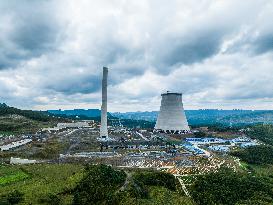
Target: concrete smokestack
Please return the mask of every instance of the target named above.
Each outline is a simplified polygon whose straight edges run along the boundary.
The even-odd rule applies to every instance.
[[[185,114],[182,102],[182,93],[174,93],[168,92],[161,94],[162,98],[161,103],[160,110],[155,127],[156,130],[159,131],[170,133],[184,133],[190,131],[187,120]]]
[[[108,73],[108,69],[107,67],[103,67],[103,71],[102,86],[102,97],[101,114],[101,122],[100,133],[100,137],[107,138],[108,138],[107,121],[107,83]]]

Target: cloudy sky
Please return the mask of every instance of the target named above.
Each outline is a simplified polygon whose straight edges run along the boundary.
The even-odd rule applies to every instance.
[[[28,109],[37,109],[100,108],[101,71],[103,66],[109,67],[109,111],[159,110],[161,92],[171,91],[182,92],[185,109],[213,108],[273,109],[273,0],[267,0],[167,0],[47,0],[0,0],[0,102],[4,102],[11,106]]]

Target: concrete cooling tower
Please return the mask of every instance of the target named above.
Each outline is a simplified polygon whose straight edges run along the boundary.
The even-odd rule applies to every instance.
[[[164,93],[160,96],[162,96],[160,110],[155,127],[155,130],[160,132],[173,133],[186,133],[190,131],[187,120],[185,114],[182,102],[182,93],[178,93],[166,92],[168,93]]]

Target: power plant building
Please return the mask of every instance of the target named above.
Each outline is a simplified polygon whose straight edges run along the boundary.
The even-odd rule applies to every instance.
[[[103,71],[102,86],[102,97],[101,114],[101,120],[100,133],[100,137],[103,138],[108,138],[107,120],[107,83],[108,73],[108,69],[107,67],[103,67]]]
[[[183,106],[182,99],[182,93],[178,93],[169,92],[161,94],[161,97],[162,95],[160,110],[155,127],[155,130],[160,132],[173,133],[186,133],[190,131]]]

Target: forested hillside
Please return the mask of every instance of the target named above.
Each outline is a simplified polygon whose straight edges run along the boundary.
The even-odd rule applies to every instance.
[[[40,128],[45,127],[53,126],[59,122],[66,122],[71,120],[63,118],[57,117],[55,117],[46,112],[41,111],[23,110],[16,108],[7,106],[6,104],[0,104],[0,134],[10,134],[33,133],[37,132]]]
[[[25,110],[17,109],[19,108],[10,107],[5,104],[0,104],[0,116],[13,115],[17,115],[25,117],[32,120],[42,121],[45,122],[50,120],[53,118],[48,114],[50,113],[39,111]]]

